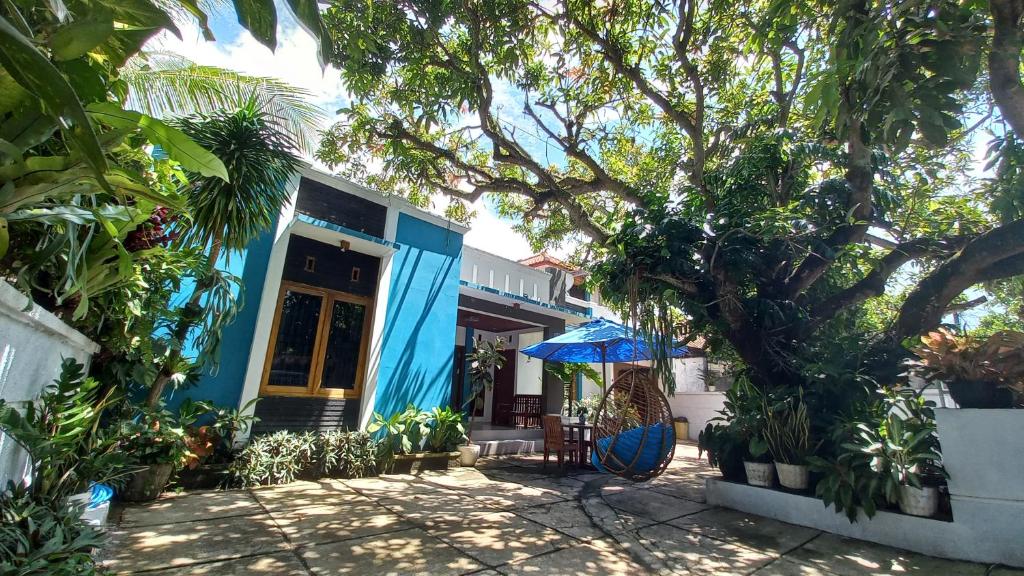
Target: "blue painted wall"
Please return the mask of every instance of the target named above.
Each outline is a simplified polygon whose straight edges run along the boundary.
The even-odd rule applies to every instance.
[[[400,213],[395,240],[400,249],[393,255],[390,291],[383,334],[383,348],[374,410],[386,417],[403,409],[410,402],[424,410],[450,403],[457,316],[459,281],[463,240],[462,234]]]
[[[218,264],[218,268],[240,277],[244,288],[241,307],[233,323],[223,329],[219,367],[215,372],[209,369],[205,372],[197,385],[190,388],[171,392],[168,396],[167,405],[175,410],[185,398],[213,401],[217,406],[238,407],[244,381],[268,264],[273,243],[276,224],[251,242],[243,252],[231,254],[228,258],[222,257]],[[192,292],[192,282],[187,286],[182,286],[181,299],[185,301]],[[184,350],[187,357],[196,357],[196,352],[190,341]]]

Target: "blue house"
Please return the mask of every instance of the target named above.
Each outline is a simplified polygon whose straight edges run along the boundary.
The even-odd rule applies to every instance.
[[[245,303],[237,319],[224,330],[219,371],[204,376],[197,387],[185,391],[186,396],[238,407],[259,396],[255,414],[261,419],[253,432],[366,427],[374,412],[390,415],[411,403],[423,409],[448,405],[461,409],[469,393],[465,357],[478,340],[501,338],[506,342],[507,365],[496,373],[495,388],[471,407],[487,426],[515,428],[514,407],[527,401],[546,413],[560,410],[563,387],[543,372],[541,363],[516,351],[589,319],[600,307],[595,296],[581,291],[579,273],[544,256],[519,263],[462,245],[466,227],[419,209],[399,197],[383,195],[349,181],[304,167],[290,184],[293,194],[275,224],[231,262],[231,270],[243,278]]]

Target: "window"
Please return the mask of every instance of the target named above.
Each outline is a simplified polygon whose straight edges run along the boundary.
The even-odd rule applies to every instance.
[[[352,282],[359,282],[361,274],[361,269],[357,267],[352,267],[350,278]]]
[[[280,295],[261,388],[261,395],[282,395],[348,397],[358,397],[361,393],[369,326],[370,299],[330,290],[285,281]]]
[[[316,258],[312,256],[307,256],[305,260],[304,270],[307,272],[316,272]]]

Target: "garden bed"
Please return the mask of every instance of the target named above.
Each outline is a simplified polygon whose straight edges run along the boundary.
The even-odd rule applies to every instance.
[[[446,470],[450,468],[459,467],[460,453],[456,452],[423,453],[395,455],[392,467],[387,474],[408,474],[417,475],[424,471],[437,470]]]
[[[844,514],[836,513],[832,507],[826,508],[821,500],[813,496],[731,482],[720,478],[707,478],[706,483],[706,496],[708,504],[730,508],[832,533],[940,557],[986,563],[998,563],[1024,567],[1024,548],[1019,546],[1020,534],[995,534],[967,518],[961,518],[959,522],[940,518],[923,518],[880,509],[870,520],[861,512],[856,523],[850,523]],[[956,517],[956,501],[952,512]]]

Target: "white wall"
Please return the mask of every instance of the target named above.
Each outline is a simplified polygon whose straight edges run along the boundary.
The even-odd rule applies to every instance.
[[[550,288],[551,275],[546,272],[532,268],[468,246],[464,246],[460,275],[461,280],[547,303],[551,301]]]
[[[524,354],[516,352],[516,394],[525,394],[538,395],[542,394],[543,374],[543,362],[538,359],[529,357]],[[516,347],[517,351],[543,341],[543,329],[535,332],[527,332],[518,334],[516,340]]]
[[[35,305],[26,312],[27,298],[5,282],[0,281],[0,398],[20,408],[19,403],[36,400],[43,388],[57,379],[63,358],[74,358],[87,366],[93,354],[99,350],[99,346],[65,324],[48,312]],[[27,454],[7,436],[0,432],[0,486],[5,486],[9,479],[22,480],[28,473]]]
[[[685,416],[689,422],[689,439],[695,441],[700,433],[704,428],[708,421],[718,416],[718,411],[724,409],[725,392],[678,392],[674,395],[667,397],[674,417]]]

